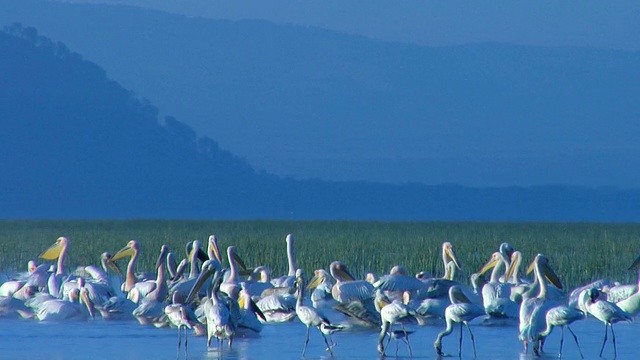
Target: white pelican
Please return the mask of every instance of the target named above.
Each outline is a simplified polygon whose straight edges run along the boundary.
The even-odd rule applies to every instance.
[[[444,242],[442,245],[442,257],[444,265],[445,271],[443,278],[449,280],[454,280],[456,274],[456,270],[462,270],[461,266],[453,249],[453,245],[449,242]]]
[[[510,299],[511,285],[500,281],[500,277],[507,272],[507,267],[510,263],[508,259],[501,252],[494,252],[489,261],[477,272],[480,276],[493,267],[489,282],[484,285],[482,289],[482,294],[483,302],[486,314],[495,319],[518,319],[518,304]]]
[[[243,284],[238,296],[238,305],[240,309],[240,317],[236,331],[236,336],[240,336],[249,337],[258,335],[262,330],[264,321],[266,323],[266,318],[255,302],[252,299],[250,295],[245,288]]]
[[[562,358],[562,351],[564,332],[564,327],[566,327],[572,334],[578,348],[581,358],[584,358],[581,350],[579,344],[577,337],[569,325],[574,322],[585,318],[585,314],[580,310],[563,305],[554,307],[547,311],[546,316],[546,329],[539,335],[545,339],[551,332],[554,327],[561,327],[561,336],[559,348],[559,353],[558,357]]]
[[[377,350],[383,357],[385,352],[385,347],[383,344],[384,339],[387,334],[393,330],[392,328],[394,324],[400,324],[403,332],[404,332],[410,355],[412,357],[412,352],[408,340],[408,336],[404,324],[405,320],[412,318],[416,319],[418,314],[401,301],[397,299],[390,303],[385,296],[379,289],[376,294],[376,304],[380,309],[380,315],[382,324],[378,340]],[[391,337],[389,337],[388,345]]]
[[[295,261],[294,248],[294,238],[292,234],[288,234],[285,239],[287,248],[288,270],[289,268],[287,275],[276,278],[271,280],[272,284],[276,287],[293,287],[295,284],[295,276],[297,268]]]
[[[30,319],[34,317],[33,309],[25,305],[25,301],[19,299],[12,296],[0,296],[0,318],[10,318],[19,316],[24,319]],[[35,293],[35,288],[31,286],[25,287],[29,289],[29,296],[33,296]]]
[[[522,260],[522,256],[521,252],[517,251],[513,251],[511,254],[510,263],[507,273],[505,276],[508,283],[511,284],[510,295],[510,300],[518,303],[522,303],[522,295],[530,289],[532,282],[520,276],[520,271]]]
[[[636,290],[630,295],[624,299],[616,301],[616,305],[633,317],[640,313],[640,267],[638,267],[638,282],[636,285]],[[629,271],[640,264],[640,255],[632,264],[629,268]],[[606,298],[609,299],[609,297]]]
[[[354,300],[363,301],[374,298],[374,286],[370,283],[364,280],[356,280],[349,272],[344,264],[339,261],[335,261],[330,264],[330,274],[335,278],[336,282],[332,288],[332,296],[337,302],[345,304]]]
[[[168,286],[165,280],[165,276],[166,256],[168,252],[168,247],[162,244],[160,254],[155,267],[157,273],[153,288],[151,290],[139,303],[137,308],[133,310],[132,315],[136,317],[140,324],[152,324],[157,327],[162,327],[168,324],[166,322],[161,320],[164,313],[164,309],[166,305],[165,300],[168,294]]]
[[[211,342],[215,337],[220,348],[223,340],[227,340],[230,348],[236,329],[236,324],[227,302],[222,300],[218,295],[219,288],[223,280],[220,262],[215,259],[209,259],[203,264],[201,273],[189,294],[186,301],[188,305],[197,295],[199,290],[210,277],[213,276],[207,291],[207,296],[201,299],[201,306],[206,319],[207,331],[207,347],[211,347]]]
[[[312,291],[310,295],[313,307],[318,308],[328,307],[332,307],[336,305],[336,302],[333,298],[331,291],[333,284],[330,279],[329,274],[323,269],[318,269],[314,271],[314,276],[309,282],[308,289]],[[312,284],[314,281],[318,285]]]
[[[15,280],[8,280],[0,285],[0,297],[13,297],[23,301],[29,298],[33,292],[40,291],[46,289],[50,275],[48,271],[49,265],[43,264],[36,266],[34,261],[30,260],[28,263],[28,273],[18,273]]]
[[[367,281],[363,280],[355,280],[353,276],[349,273],[345,265],[339,261],[335,261],[330,264],[330,273],[336,282],[332,287],[331,292],[333,299],[338,303],[334,309],[348,316],[360,325],[367,326],[381,326],[380,317],[375,308],[374,300],[375,290],[374,285]],[[322,275],[311,281],[309,288],[313,288],[322,281]]]
[[[237,250],[235,246],[229,246],[227,249],[227,255],[229,263],[229,274],[227,278],[223,282],[220,287],[220,291],[224,292],[230,296],[234,296],[234,294],[238,294],[240,290],[240,285],[241,279],[239,273],[238,266],[239,264],[242,268],[246,268],[243,261],[238,255]]]
[[[536,297],[528,297],[523,300],[520,306],[519,315],[519,327],[520,333],[519,338],[524,344],[525,353],[527,351],[529,343],[534,342],[534,351],[537,356],[541,352],[544,339],[543,333],[547,327],[546,318],[547,311],[557,304],[547,298],[547,279],[558,288],[562,289],[562,284],[550,265],[547,257],[541,254],[537,254],[527,272],[534,271],[536,280],[539,287],[539,291]]]
[[[439,356],[448,356],[442,352],[442,338],[449,335],[453,330],[454,323],[460,323],[460,328],[459,351],[458,357],[461,357],[463,325],[466,325],[471,337],[474,351],[474,359],[476,356],[476,352],[474,336],[469,326],[468,322],[480,316],[485,315],[485,311],[481,306],[473,304],[466,296],[460,287],[456,285],[449,287],[449,295],[451,303],[445,310],[445,316],[446,326],[445,330],[439,333],[436,338],[434,345],[436,352]]]
[[[171,297],[176,291],[182,295],[180,296],[186,297],[196,281],[200,272],[198,264],[199,254],[202,250],[200,248],[200,240],[195,240],[190,243],[188,257],[188,264],[190,264],[190,269],[189,273],[186,277],[176,281],[172,283],[169,289],[169,293]]]
[[[35,317],[41,321],[64,321],[79,320],[83,321],[89,318],[94,318],[94,314],[93,305],[89,298],[87,289],[83,287],[71,291],[69,300],[65,300],[54,298],[43,298],[41,302],[37,303],[34,309]]]
[[[244,282],[244,286],[246,291],[252,297],[256,297],[260,298],[262,294],[265,290],[274,288],[274,287],[270,280],[270,276],[268,268],[265,266],[256,266],[253,271],[249,277],[249,279]]]
[[[302,356],[304,357],[309,340],[310,331],[310,327],[313,326],[317,327],[321,334],[329,352],[333,356],[332,346],[329,343],[324,333],[321,329],[321,324],[331,325],[330,320],[320,311],[312,307],[303,305],[305,289],[305,281],[303,275],[302,269],[298,269],[296,272],[296,278],[295,283],[297,290],[297,299],[295,311],[298,318],[307,328],[306,338]]]
[[[396,265],[391,270],[389,274],[381,276],[378,280],[373,283],[375,289],[378,289],[384,291],[386,295],[393,299],[400,298],[405,291],[416,292],[421,291],[426,292],[428,288],[428,283],[422,281],[413,276],[409,276],[404,266]]]
[[[605,330],[603,342],[600,352],[600,358],[602,355],[607,339],[608,328],[611,328],[612,337],[614,352],[614,358],[617,358],[617,352],[615,340],[615,333],[612,325],[621,321],[632,321],[632,317],[621,309],[615,304],[606,300],[599,299],[600,291],[596,289],[592,288],[582,294],[585,298],[583,302],[587,312],[599,320],[603,322],[605,326]]]
[[[270,294],[261,298],[256,304],[265,316],[265,320],[260,320],[269,323],[278,323],[292,321],[296,317],[295,309],[296,297],[292,294],[286,294]]]
[[[130,257],[127,267],[126,275],[122,290],[123,292],[127,293],[127,298],[133,301],[134,303],[139,304],[141,300],[155,288],[156,282],[152,280],[137,281],[138,280],[135,274],[135,266],[141,250],[140,249],[139,244],[137,240],[130,240],[126,246],[120,250],[112,257],[112,262],[128,256]]]
[[[209,237],[207,249],[208,258],[210,259],[214,259],[221,263],[222,265],[222,259],[221,254],[219,249],[217,237],[214,235],[210,235]]]
[[[42,253],[39,257],[46,260],[57,260],[56,268],[56,272],[49,277],[49,292],[55,297],[61,298],[60,293],[63,281],[63,279],[67,276],[65,272],[64,263],[69,245],[70,241],[67,237],[62,236],[57,239],[55,243]]]

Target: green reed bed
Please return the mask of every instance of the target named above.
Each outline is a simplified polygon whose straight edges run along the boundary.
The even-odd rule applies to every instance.
[[[152,270],[162,244],[167,244],[179,259],[185,257],[185,243],[198,238],[204,245],[211,234],[217,235],[223,254],[229,245],[235,245],[248,266],[268,265],[274,277],[287,273],[285,236],[289,233],[295,234],[296,263],[309,274],[316,268],[327,268],[332,261],[340,260],[347,264],[354,275],[361,277],[367,272],[383,274],[396,264],[404,265],[410,272],[428,271],[437,276],[442,276],[441,243],[447,241],[452,242],[463,269],[459,278],[464,282],[485,263],[502,242],[509,242],[524,255],[523,272],[537,252],[546,254],[567,289],[604,277],[627,283],[636,281],[636,272],[626,270],[640,252],[640,224],[472,223],[432,222],[360,222],[338,221],[186,221],[132,220],[128,221],[0,221],[0,270],[6,272],[25,271],[27,261],[36,258],[61,235],[67,236],[72,242],[65,262],[69,269],[88,264],[98,264],[100,253],[107,251],[113,254],[126,245],[129,240],[136,239],[141,244],[142,252],[137,271]]]

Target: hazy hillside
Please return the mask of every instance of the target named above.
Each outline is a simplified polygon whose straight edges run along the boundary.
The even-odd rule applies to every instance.
[[[640,191],[567,187],[509,188],[468,188],[454,185],[428,186],[414,184],[395,186],[364,182],[297,181],[256,173],[242,160],[219,148],[214,140],[197,137],[189,127],[172,118],[158,122],[158,109],[106,77],[104,70],[67,49],[65,45],[42,36],[33,28],[16,25],[0,33],[0,126],[3,130],[0,134],[0,218],[267,218],[312,219],[447,220],[640,221]]]
[[[147,102],[135,98],[132,93],[105,77],[104,70],[68,50],[65,45],[38,35],[36,29],[15,27],[8,30],[19,37],[0,32],[0,47],[3,51],[0,61],[0,97],[2,101],[0,108],[0,163],[4,172],[0,182],[0,217],[86,217],[103,216],[124,217],[148,214],[183,214],[187,217],[201,213],[207,207],[225,207],[232,213],[242,206],[238,194],[252,192],[256,177],[250,166],[219,148],[216,142],[205,138],[198,139],[190,128],[169,117],[163,127],[158,122],[158,110]]]
[[[598,0],[584,0],[579,2],[560,2],[551,0],[527,1],[498,0],[484,1],[450,0],[404,0],[400,3],[386,0],[325,0],[321,1],[263,0],[69,0],[54,0],[63,2],[125,4],[161,10],[174,13],[220,19],[262,19],[281,24],[309,25],[367,36],[371,38],[433,46],[443,46],[488,42],[497,42],[547,46],[583,46],[612,49],[640,50],[640,4],[633,0],[602,1]]]
[[[640,176],[640,86],[640,53],[578,48],[551,48],[497,44],[434,48],[388,43],[309,27],[277,25],[263,21],[227,21],[187,17],[124,6],[66,4],[28,0],[5,0],[0,6],[0,22],[21,21],[63,42],[104,68],[110,77],[149,100],[165,114],[172,115],[194,128],[198,134],[216,139],[220,146],[247,160],[254,168],[285,176],[337,180],[361,179],[392,182],[447,183],[482,186],[566,184],[635,187]]]

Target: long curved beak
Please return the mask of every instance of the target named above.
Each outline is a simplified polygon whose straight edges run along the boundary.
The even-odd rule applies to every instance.
[[[492,256],[492,257],[477,273],[481,275],[487,272],[490,269],[494,267],[495,267],[498,262],[498,259],[497,259]]]
[[[93,304],[90,299],[86,288],[84,288],[80,290],[79,298],[82,303],[87,307],[89,314],[92,319],[95,319],[95,313]]]
[[[517,266],[519,266],[518,262],[516,261],[511,261],[507,270],[507,272],[505,276],[505,281],[509,281],[513,275]]]
[[[203,269],[196,280],[196,281],[189,293],[185,302],[186,305],[193,301],[196,296],[199,292],[199,291],[206,281],[208,279],[215,273],[217,269],[210,267],[206,267],[208,268]]]
[[[639,265],[640,263],[640,256],[638,256],[634,261],[630,267],[627,269],[630,270]]]
[[[233,257],[234,261],[244,270],[248,270],[245,264],[245,263],[240,256],[235,253],[234,252]]]
[[[315,274],[310,280],[306,288],[307,292],[308,291],[315,289],[319,284],[321,284],[323,280],[324,282],[324,278]]]
[[[134,249],[128,245],[127,245],[116,253],[111,259],[111,261],[115,261],[128,256],[133,256],[134,252]]]
[[[446,255],[453,261],[456,267],[460,270],[462,270],[461,265],[460,267],[459,262],[455,253],[453,249],[451,248],[449,248],[445,250]]]
[[[346,281],[354,281],[355,279],[355,277],[348,272],[349,271],[341,267],[340,267],[336,269],[335,268],[335,272]]]
[[[209,239],[209,248],[213,254],[215,259],[222,264],[222,260],[216,237],[213,234]]]
[[[52,245],[39,256],[41,258],[47,260],[53,260],[58,259],[59,256],[62,251],[63,247],[60,243],[56,242],[56,243]]]
[[[107,260],[107,265],[122,278],[123,274],[119,266],[112,260],[114,259],[111,259]]]
[[[544,275],[548,281],[559,289],[563,289],[562,283],[558,277],[550,266],[544,263],[543,267],[543,271]]]
[[[532,273],[535,267],[535,264],[536,260],[534,257],[534,259],[527,269],[526,274],[528,275]]]

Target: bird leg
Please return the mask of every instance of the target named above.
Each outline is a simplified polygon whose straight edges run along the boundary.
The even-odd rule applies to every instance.
[[[615,337],[615,333],[613,328],[613,324],[611,324],[612,335],[612,339],[614,350],[614,359],[617,358],[617,351]]]
[[[383,345],[384,339],[388,330],[389,330],[390,325],[388,322],[384,321],[381,327],[381,331],[379,335],[378,343],[377,348],[378,352],[383,356],[384,356],[385,347],[388,346],[388,345],[391,340],[391,335],[389,335],[389,338],[386,346]]]
[[[570,327],[567,325],[568,330],[570,331],[573,336],[579,351],[582,360],[584,357],[580,348],[577,337]]]
[[[401,323],[401,326],[404,333],[404,340],[406,343],[407,344],[410,356],[412,357],[412,353],[411,346],[410,346],[408,334],[403,323]],[[397,358],[397,355],[396,356]]]
[[[412,349],[410,344],[409,342],[408,335],[405,340],[406,343],[408,347],[410,357],[413,357],[412,353]]]
[[[306,352],[307,347],[309,340],[310,331],[310,327],[308,326],[307,325],[307,330],[305,343],[304,346],[302,355],[304,356]]]
[[[184,327],[185,345],[185,359],[189,358],[188,357],[188,347],[187,349],[188,343],[188,328],[186,327]]]
[[[605,321],[605,329],[604,338],[600,353],[600,357],[602,357],[602,354],[604,350],[604,349],[607,339],[608,325]]]
[[[466,325],[471,337],[474,354],[474,358],[476,358],[476,352],[475,341],[474,336],[468,323],[465,322],[465,326]]]
[[[178,340],[177,355],[177,359],[181,358],[180,357],[181,338],[181,330],[179,325],[178,330]]]
[[[459,353],[458,357],[461,358],[462,343],[463,337],[463,324],[461,321],[460,325],[460,329],[459,344]]]
[[[559,350],[559,356],[561,359],[562,355],[563,342],[564,334],[564,326],[561,326],[561,334]]]
[[[320,332],[327,347],[327,348],[333,358],[333,356],[332,348],[329,344],[326,337],[322,331],[318,328]]]

